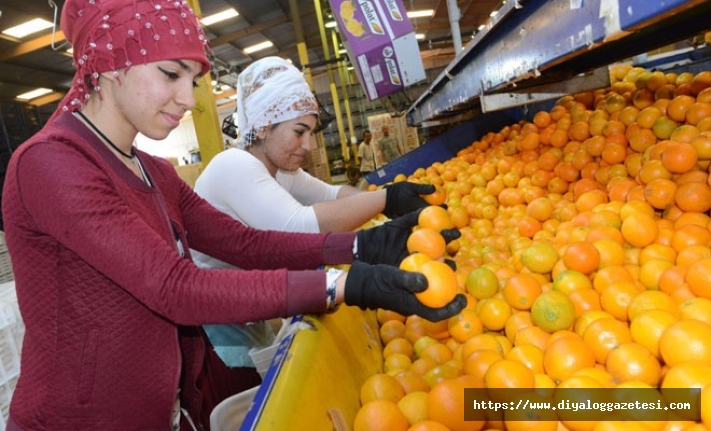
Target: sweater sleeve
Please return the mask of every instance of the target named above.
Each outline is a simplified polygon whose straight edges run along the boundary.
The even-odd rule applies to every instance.
[[[83,282],[94,277],[106,278],[157,314],[182,325],[245,322],[304,312],[319,312],[325,309],[325,278],[322,271],[313,270],[321,263],[332,263],[326,254],[352,261],[352,253],[348,256],[353,238],[315,234],[294,234],[250,229],[211,207],[175,175],[169,186],[179,189],[179,205],[184,216],[183,222],[191,240],[211,253],[238,266],[258,270],[202,270],[178,254],[168,220],[162,221],[152,208],[159,206],[157,193],[137,192],[110,173],[110,169],[65,146],[39,144],[23,151],[8,181],[14,181],[12,221],[35,233],[26,236],[33,240],[41,235],[40,261],[23,261],[18,253],[22,273],[29,274],[35,265],[43,268],[43,272],[56,271],[58,282]],[[287,268],[302,270],[290,273]]]

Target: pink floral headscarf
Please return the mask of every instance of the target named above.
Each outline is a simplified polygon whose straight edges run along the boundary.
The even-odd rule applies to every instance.
[[[256,138],[258,132],[263,128],[310,114],[318,115],[318,104],[306,81],[300,71],[283,59],[278,57],[266,57],[251,64],[238,76],[237,91],[237,118],[238,126],[242,136],[237,143],[238,148],[244,149],[250,146]]]
[[[74,49],[74,61],[77,68],[70,91],[60,104],[60,110],[78,111],[91,96],[90,87],[99,92],[98,79],[100,73],[119,70],[139,64],[145,64],[158,61],[183,59],[196,61],[202,64],[202,74],[207,73],[211,67],[206,54],[208,42],[194,12],[189,8],[185,0],[67,0],[62,9],[61,28]]]

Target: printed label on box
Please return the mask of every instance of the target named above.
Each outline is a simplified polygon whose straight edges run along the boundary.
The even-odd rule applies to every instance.
[[[373,3],[367,0],[359,0],[359,5],[366,21],[372,33],[379,35],[384,35],[383,25],[380,20],[377,12]]]

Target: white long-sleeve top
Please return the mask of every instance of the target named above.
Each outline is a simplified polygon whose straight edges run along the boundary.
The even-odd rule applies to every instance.
[[[249,226],[264,230],[272,230],[316,233],[320,231],[317,217],[312,205],[320,201],[336,199],[340,187],[328,184],[312,176],[301,169],[291,172],[279,170],[275,179],[271,176],[262,162],[246,151],[233,148],[222,152],[215,156],[196,181],[195,192],[221,211]],[[227,264],[202,253],[193,252],[196,264],[201,267],[231,267]]]

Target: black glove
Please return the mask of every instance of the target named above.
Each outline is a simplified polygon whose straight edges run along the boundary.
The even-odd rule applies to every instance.
[[[415,314],[433,322],[447,319],[459,313],[468,304],[465,295],[459,294],[449,303],[442,308],[432,308],[424,305],[416,297],[414,293],[424,291],[427,287],[427,280],[422,273],[404,271],[387,265],[370,265],[360,262],[354,262],[351,266],[347,276],[344,294],[345,303],[365,309],[373,309],[382,308],[393,311],[406,316]]]
[[[420,184],[405,181],[394,183],[385,187],[386,193],[386,204],[382,214],[392,219],[425,207],[429,205],[421,196],[430,194],[435,192],[435,187],[432,185]]]
[[[413,227],[417,225],[421,209],[412,212],[373,228],[360,230],[357,235],[358,249],[355,258],[360,261],[373,264],[387,264],[398,267],[400,263],[409,253],[407,247],[407,240],[412,231]],[[462,236],[457,228],[440,231],[447,243]]]

